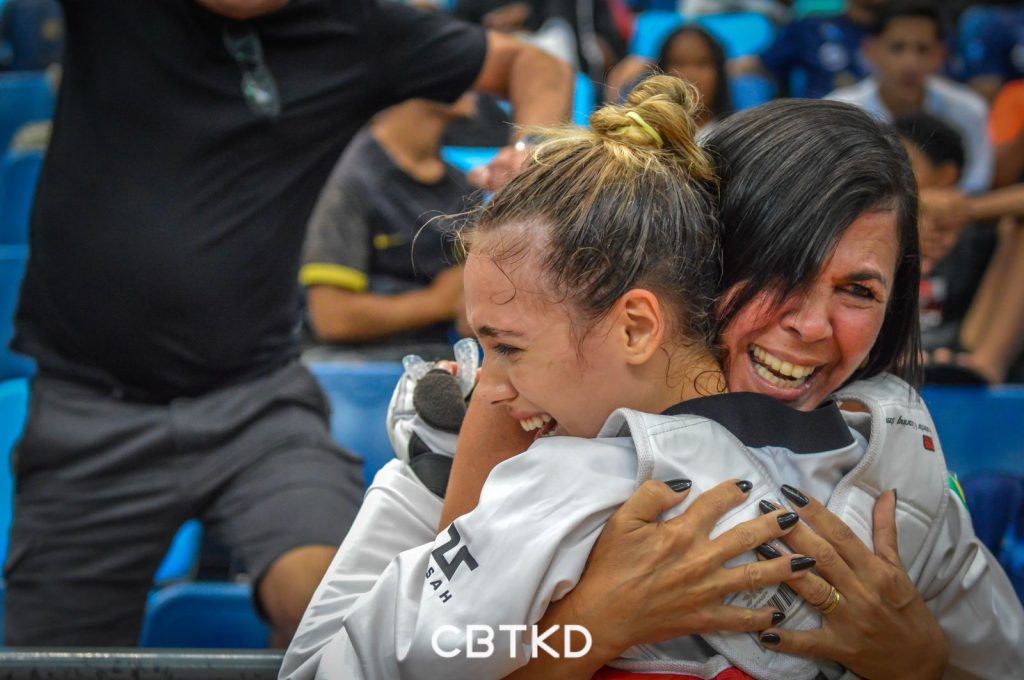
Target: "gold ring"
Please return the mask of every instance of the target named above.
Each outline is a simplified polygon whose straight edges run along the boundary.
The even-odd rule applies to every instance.
[[[841,596],[835,586],[831,586],[829,594],[823,602],[816,605],[814,605],[822,614],[827,615],[833,612],[839,605],[841,600]]]

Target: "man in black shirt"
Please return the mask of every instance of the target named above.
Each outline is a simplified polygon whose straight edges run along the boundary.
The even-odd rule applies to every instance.
[[[241,553],[279,644],[285,644],[357,510],[361,489],[359,461],[330,442],[324,398],[310,374],[297,363],[295,287],[302,237],[316,196],[346,142],[377,110],[413,96],[453,102],[469,86],[509,96],[521,123],[546,122],[567,115],[570,84],[569,71],[532,48],[441,16],[373,0],[175,0],[143,2],[64,0],[67,28],[64,79],[32,218],[31,257],[23,286],[14,346],[38,360],[27,428],[16,452],[17,493],[6,574],[6,642],[10,645],[134,645],[153,572],[177,525],[195,515]]]

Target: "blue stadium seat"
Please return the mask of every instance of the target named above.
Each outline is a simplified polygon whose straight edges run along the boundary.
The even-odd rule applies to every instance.
[[[43,151],[10,151],[4,156],[0,172],[0,245],[19,245],[28,243],[29,219],[36,186],[43,159]]]
[[[364,476],[368,485],[378,470],[394,457],[385,426],[387,407],[396,384],[403,371],[400,363],[364,363],[319,362],[308,365],[331,402],[331,432],[338,442],[365,458]]]
[[[27,413],[29,393],[28,380],[23,378],[17,378],[0,382],[0,458],[3,462],[3,470],[0,474],[0,562],[7,557],[8,536],[13,507],[13,479],[10,461],[10,452],[21,435]]]
[[[746,74],[738,76],[731,77],[729,81],[730,93],[734,109],[738,111],[754,107],[772,100],[775,96],[776,88],[773,82],[769,79],[756,74]]]
[[[248,585],[230,583],[194,582],[169,586],[152,593],[149,599],[139,645],[143,647],[186,648],[226,648],[243,649],[264,648],[268,645],[269,630],[264,622],[259,619],[252,602],[251,589]]]
[[[1011,530],[1018,516],[1024,509],[1024,477],[1011,475],[991,474],[982,474],[963,479],[962,486],[976,534],[995,555],[1000,555],[1003,547],[1004,540],[1011,540]]]
[[[597,105],[597,98],[594,84],[586,74],[578,72],[575,80],[573,110],[572,120],[573,124],[582,127],[587,127],[589,123],[589,116]]]
[[[475,167],[488,164],[499,151],[499,147],[458,147],[446,146],[441,149],[441,156],[444,161],[456,167],[466,173]]]
[[[34,362],[26,357],[12,353],[7,349],[13,333],[13,322],[21,283],[28,255],[28,247],[24,245],[0,245],[0,380],[16,377],[27,377],[35,372]]]
[[[13,72],[0,74],[0,153],[6,152],[11,139],[18,128],[29,121],[46,120],[52,118],[55,98],[43,73],[39,72]]]
[[[181,526],[172,540],[171,545],[154,577],[154,586],[161,587],[194,578],[198,567],[200,552],[203,536],[203,526],[197,519],[190,519]]]
[[[692,22],[699,24],[720,41],[728,58],[760,53],[770,45],[775,35],[775,27],[769,19],[761,14],[746,12],[695,17]],[[675,12],[649,11],[638,15],[629,53],[655,60],[666,37],[678,27],[687,22],[685,17]]]
[[[958,387],[925,387],[923,395],[935,422],[949,469],[963,479],[982,474],[1000,473],[1024,477],[1024,429],[1019,427],[1024,409],[1024,386],[1007,385],[993,388]]]
[[[1022,504],[1004,536],[999,555],[1000,562],[1008,575],[1019,598],[1024,604],[1024,504]]]

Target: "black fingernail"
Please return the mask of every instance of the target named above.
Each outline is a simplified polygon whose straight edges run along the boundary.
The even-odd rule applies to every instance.
[[[763,644],[774,645],[781,643],[781,638],[777,634],[773,633],[763,633],[760,638],[760,640]]]
[[[781,557],[781,553],[769,544],[761,544],[755,548],[755,551],[764,558],[769,560]]]
[[[681,493],[691,488],[692,484],[692,481],[688,479],[673,479],[665,482],[674,492]]]
[[[775,626],[779,625],[780,623],[784,621],[786,617],[784,613],[780,611],[777,611],[772,613],[772,625]]]
[[[742,480],[736,482],[737,487],[744,493],[748,493],[752,488],[752,483],[746,480]]]
[[[799,516],[795,513],[789,512],[778,516],[778,523],[780,528],[784,530],[788,529],[794,525],[799,521]]]
[[[791,558],[791,570],[794,572],[802,571],[813,567],[816,563],[815,558],[806,556]]]
[[[799,507],[804,507],[809,503],[809,499],[801,492],[792,486],[786,485],[782,485],[781,490],[782,492],[788,499]]]
[[[759,508],[762,514],[768,514],[778,509],[774,504],[769,501],[765,500],[761,500],[759,503]]]

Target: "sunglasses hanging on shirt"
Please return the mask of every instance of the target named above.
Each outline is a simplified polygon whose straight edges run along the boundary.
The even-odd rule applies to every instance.
[[[222,34],[224,45],[242,72],[241,89],[248,108],[255,114],[271,119],[279,118],[281,110],[281,103],[276,81],[265,62],[260,37],[251,26],[242,24],[224,26]]]

